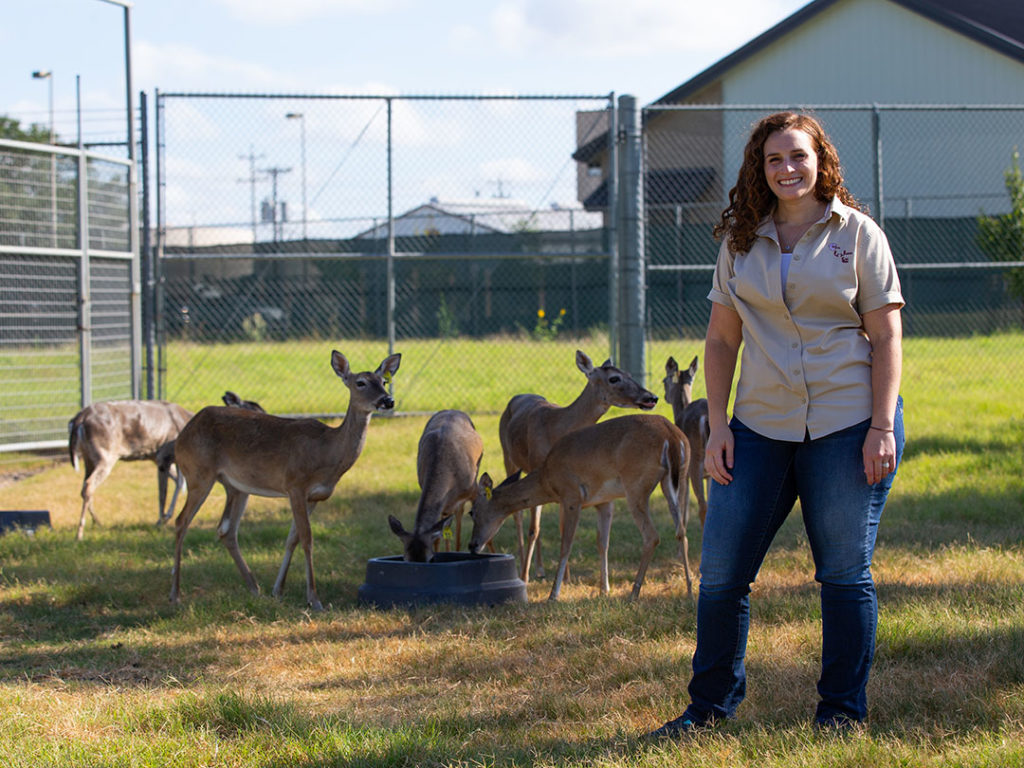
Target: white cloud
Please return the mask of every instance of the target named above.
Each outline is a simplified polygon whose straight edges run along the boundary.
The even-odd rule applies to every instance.
[[[617,0],[506,0],[492,10],[489,21],[491,36],[503,51],[527,54],[533,51],[561,50],[566,56],[586,55],[598,58],[611,58],[678,51],[727,50],[741,45],[784,17],[793,4],[786,0],[732,0],[728,2],[693,3],[676,0],[632,0],[627,3]]]
[[[216,0],[219,4],[226,8],[231,14],[244,21],[260,24],[291,24],[356,12],[378,14],[389,12],[396,4],[390,0]]]
[[[206,53],[187,45],[173,43],[157,44],[144,41],[135,45],[133,65],[136,75],[141,83],[167,88],[171,86],[176,90],[227,90],[234,91],[251,89],[264,91],[293,88],[295,84],[292,76],[283,75],[280,70],[233,58]]]

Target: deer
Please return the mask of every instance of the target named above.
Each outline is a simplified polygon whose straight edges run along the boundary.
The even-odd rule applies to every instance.
[[[177,404],[155,400],[125,400],[93,403],[80,410],[68,423],[69,438],[68,447],[72,466],[77,472],[80,458],[84,462],[85,474],[81,491],[82,505],[76,540],[83,540],[87,511],[96,525],[101,525],[93,507],[94,495],[118,461],[152,460],[158,465],[158,524],[169,517],[173,511],[183,481],[179,472],[174,472],[173,441],[193,414]],[[174,481],[175,489],[170,505],[165,508],[168,477]]]
[[[499,435],[506,475],[510,476],[518,470],[528,474],[539,467],[556,441],[569,432],[595,424],[613,406],[651,410],[657,403],[657,396],[642,386],[628,373],[614,366],[609,358],[597,368],[585,353],[577,349],[575,356],[576,364],[587,380],[582,392],[569,406],[561,407],[536,394],[517,394],[509,401],[499,420]],[[524,546],[522,512],[517,510],[515,516],[520,558],[520,578],[528,583],[530,564],[535,546],[537,550],[537,576],[543,579],[544,573],[539,544],[541,504],[532,508],[527,541]],[[611,515],[611,505],[604,514]]]
[[[698,369],[698,358],[695,356],[686,370],[681,371],[674,358],[670,356],[665,365],[666,375],[663,381],[666,401],[671,405],[675,424],[681,429],[688,438],[691,449],[687,475],[697,501],[700,524],[703,528],[707,512],[707,483],[711,480],[704,467],[705,450],[709,435],[708,406],[706,397],[692,401],[692,385]],[[684,484],[682,491],[682,520],[685,527],[689,517],[689,494]]]
[[[316,504],[330,497],[341,477],[355,464],[363,450],[372,414],[395,407],[387,388],[400,365],[401,354],[391,354],[373,371],[353,372],[346,357],[335,349],[331,356],[331,367],[349,390],[349,404],[341,424],[333,428],[314,418],[286,418],[240,408],[211,405],[199,411],[180,433],[174,449],[178,466],[186,479],[188,491],[185,503],[176,520],[176,533],[170,603],[179,603],[182,548],[187,529],[217,481],[226,491],[226,503],[216,532],[229,552],[251,594],[259,595],[259,586],[239,549],[237,533],[249,495],[289,498],[292,520],[283,559],[271,594],[280,598],[296,544],[302,542],[306,567],[306,602],[314,611],[324,610],[316,589],[313,565],[312,538],[309,517]]]
[[[431,562],[446,524],[455,518],[455,549],[461,548],[461,518],[465,504],[473,501],[477,491],[477,475],[483,453],[483,441],[467,414],[458,410],[443,410],[433,414],[426,424],[418,444],[417,473],[421,491],[412,532],[406,531],[397,517],[389,515],[388,519],[391,530],[403,542],[404,560],[411,562]]]
[[[471,512],[473,528],[468,550],[475,553],[496,534],[505,519],[516,511],[556,501],[560,504],[561,547],[559,563],[548,600],[558,600],[582,507],[596,507],[598,511],[598,545],[600,564],[600,589],[602,596],[609,593],[607,554],[611,520],[610,510],[615,499],[625,498],[643,540],[639,567],[632,587],[631,600],[637,600],[659,538],[650,514],[649,501],[654,488],[659,485],[677,524],[676,534],[686,552],[686,530],[679,525],[678,493],[684,479],[689,447],[684,433],[664,416],[653,414],[632,414],[614,418],[568,433],[556,442],[538,468],[523,477],[518,471],[496,487],[486,471],[481,477]],[[688,559],[683,559],[688,594],[693,595]]]

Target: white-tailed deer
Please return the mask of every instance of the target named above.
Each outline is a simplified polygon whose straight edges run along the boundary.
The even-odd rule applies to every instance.
[[[251,593],[259,594],[259,588],[238,547],[237,532],[249,495],[289,498],[293,521],[272,595],[280,596],[296,544],[301,540],[306,560],[306,600],[313,609],[323,610],[315,585],[309,517],[316,503],[328,499],[342,475],[351,468],[362,452],[372,413],[395,406],[387,387],[400,365],[400,354],[388,356],[375,371],[351,372],[348,360],[339,351],[333,351],[330,365],[350,391],[349,405],[341,425],[332,427],[312,418],[284,418],[245,409],[211,406],[200,410],[179,434],[175,447],[176,461],[189,486],[186,501],[176,520],[176,538],[170,599],[173,604],[179,601],[182,547],[187,528],[217,481],[226,489],[226,504],[217,530],[219,537],[229,551]]]
[[[577,349],[575,358],[577,366],[588,379],[580,395],[569,406],[559,407],[537,394],[518,394],[510,400],[500,418],[499,435],[506,474],[510,476],[518,470],[529,474],[539,467],[556,441],[568,433],[594,424],[613,406],[651,410],[657,404],[657,396],[637,383],[630,374],[616,367],[608,359],[599,367],[595,367],[587,355]],[[520,575],[524,582],[528,581],[530,563],[536,546],[538,578],[544,575],[539,544],[539,535],[542,504],[532,508],[527,543],[523,542],[522,511],[516,510],[516,523],[520,560]],[[607,514],[611,514],[610,504]]]
[[[609,592],[607,555],[611,521],[610,507],[615,499],[624,497],[642,536],[643,543],[638,571],[632,589],[632,600],[638,596],[649,564],[659,540],[649,509],[649,498],[655,487],[660,485],[676,524],[676,532],[686,553],[686,531],[680,524],[678,501],[679,488],[684,480],[688,449],[686,437],[679,428],[663,416],[650,414],[634,414],[611,419],[569,433],[557,441],[539,467],[524,477],[512,476],[495,488],[487,472],[481,476],[478,493],[471,510],[473,529],[469,550],[475,552],[495,535],[505,519],[517,510],[557,501],[560,505],[561,541],[560,561],[549,598],[554,601],[558,598],[582,507],[598,508],[598,546],[600,562],[601,594]],[[688,593],[693,594],[688,559],[683,557]]]
[[[698,358],[695,356],[686,370],[681,372],[674,358],[670,356],[665,365],[666,375],[664,380],[665,398],[671,405],[675,423],[687,437],[691,448],[687,475],[697,501],[700,524],[703,528],[707,512],[706,495],[709,476],[704,469],[705,449],[709,436],[708,405],[705,397],[692,401],[692,385],[698,369]],[[689,492],[683,484],[681,505],[683,525],[689,520]]]
[[[433,415],[426,424],[418,445],[417,472],[421,492],[412,533],[406,531],[399,520],[391,514],[388,519],[391,530],[401,539],[404,547],[404,560],[412,562],[430,562],[450,516],[455,515],[456,550],[461,547],[461,518],[464,504],[474,500],[477,489],[477,475],[483,452],[483,441],[468,415],[459,410],[443,410]]]
[[[99,521],[93,509],[93,497],[101,483],[106,479],[118,461],[153,460],[158,468],[159,524],[172,514],[182,483],[180,472],[173,471],[173,446],[169,447],[193,414],[178,405],[163,401],[127,400],[92,403],[79,411],[69,422],[69,452],[72,465],[77,472],[80,456],[84,463],[85,473],[81,494],[83,500],[77,535],[78,541],[83,538],[87,510],[97,526]],[[175,489],[170,506],[165,508],[168,477],[174,481]]]

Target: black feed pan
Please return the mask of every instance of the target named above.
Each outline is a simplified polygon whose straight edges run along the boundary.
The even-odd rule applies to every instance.
[[[512,601],[527,602],[526,585],[518,576],[515,558],[510,554],[473,554],[466,552],[446,552],[435,554],[431,563],[407,562],[400,556],[372,558],[367,562],[365,583],[358,589],[358,602],[384,607],[447,603],[470,605],[480,604],[491,605]]]
[[[34,533],[36,529],[41,526],[51,527],[49,510],[19,510],[17,511],[0,511],[0,535],[12,529],[21,529],[30,534]]]

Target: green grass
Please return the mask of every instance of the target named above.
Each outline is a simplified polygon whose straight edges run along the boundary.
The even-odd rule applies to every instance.
[[[156,527],[155,471],[150,463],[119,464],[96,497],[102,528],[87,523],[85,542],[75,542],[81,478],[64,461],[0,489],[0,509],[50,509],[54,529],[0,536],[0,764],[17,768],[89,766],[604,766],[1022,766],[1024,761],[1024,430],[1018,378],[1007,374],[1007,360],[1019,360],[1020,335],[991,340],[907,340],[904,394],[909,442],[880,530],[874,568],[881,604],[876,661],[869,690],[871,713],[866,731],[838,739],[811,730],[820,640],[819,608],[810,556],[797,513],[783,526],[754,588],[748,661],[749,691],[736,719],[717,732],[683,744],[644,744],[637,736],[682,711],[694,639],[695,608],[675,557],[667,506],[656,491],[651,505],[662,540],[638,602],[627,601],[639,549],[639,534],[621,506],[613,526],[610,557],[612,596],[598,596],[594,517],[585,513],[573,549],[571,578],[557,604],[546,602],[550,580],[530,582],[528,603],[490,608],[441,607],[386,611],[363,608],[355,602],[367,558],[401,551],[386,525],[389,512],[411,524],[417,495],[415,446],[426,416],[373,420],[363,456],[313,518],[318,588],[328,610],[316,615],[305,610],[301,570],[295,563],[282,600],[249,595],[214,530],[224,495],[214,491],[185,538],[181,606],[168,605],[173,530]],[[472,373],[481,408],[473,418],[486,443],[482,469],[501,475],[496,413],[515,389],[505,368],[532,347],[456,344],[434,349],[406,346],[395,397],[416,391],[431,352]],[[241,528],[241,547],[265,591],[274,580],[290,518],[282,499],[253,499]],[[571,361],[575,344],[551,344],[551,369],[564,381],[551,399],[567,403],[583,384]],[[687,360],[701,351],[696,341],[654,345],[648,355],[655,391],[665,355]],[[545,564],[557,550],[557,513],[549,506],[542,523]],[[369,343],[350,354],[360,368],[378,364],[385,351]],[[239,361],[280,358],[285,349],[241,349]],[[270,385],[264,392],[224,386],[276,406]],[[311,345],[308,358],[326,369],[326,345]],[[513,526],[507,522],[496,543],[513,551]],[[690,527],[691,560],[699,560],[700,529]],[[549,393],[549,378],[527,389]],[[600,360],[597,344],[578,345]]]

